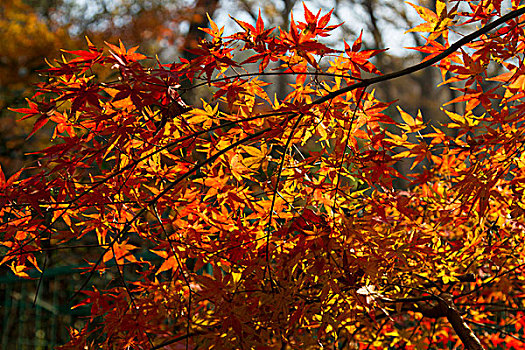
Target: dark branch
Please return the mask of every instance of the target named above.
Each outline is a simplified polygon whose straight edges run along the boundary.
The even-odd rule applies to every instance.
[[[488,32],[509,20],[517,17],[525,13],[525,7],[518,9],[510,12],[502,17],[474,32],[464,37],[453,44],[450,47],[434,57],[428,60],[402,70],[388,74],[364,80],[332,92],[314,101],[309,105],[316,105],[321,104],[343,94],[359,88],[363,88],[375,84],[411,74],[420,70],[427,68],[445,58],[463,46],[484,34]]]

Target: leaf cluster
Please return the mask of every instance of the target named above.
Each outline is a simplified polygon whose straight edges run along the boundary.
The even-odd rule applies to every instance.
[[[84,285],[78,293],[79,304],[92,306],[85,328],[71,330],[71,341],[63,349],[97,345],[106,348],[160,348],[179,342],[204,348],[317,348],[320,344],[376,349],[391,347],[419,348],[463,343],[470,348],[501,343],[522,345],[520,332],[523,322],[524,153],[524,120],[522,70],[523,9],[513,3],[513,12],[489,25],[487,19],[500,15],[499,2],[492,2],[489,14],[485,2],[462,1],[472,9],[463,13],[439,3],[437,13],[415,6],[425,22],[415,29],[430,33],[420,50],[429,53],[426,61],[405,71],[383,76],[372,60],[381,50],[362,50],[360,37],[340,51],[328,47],[319,41],[338,26],[329,25],[331,13],[314,15],[305,5],[305,22],[291,20],[289,29],[266,28],[260,15],[254,26],[235,19],[241,30],[227,38],[214,22],[206,31],[211,37],[194,49],[195,59],[163,64],[121,44],[98,48],[88,41],[87,50],[70,51],[45,72],[48,78],[25,108],[15,110],[35,120],[32,135],[48,122],[53,125],[52,145],[38,152],[40,163],[35,174],[18,173],[8,179],[0,175],[0,202],[2,261],[16,275],[27,278],[30,267],[41,269],[47,251],[65,248],[83,252],[90,265],[84,272]],[[462,107],[460,114],[443,108],[451,122],[440,127],[429,127],[420,112],[414,117],[398,106],[400,118],[393,118],[385,112],[394,102],[379,102],[370,86],[435,64],[443,73],[443,84],[453,84],[462,96],[448,103]],[[293,76],[292,91],[282,99],[268,97],[266,75],[284,74]],[[455,44],[447,42],[450,28],[471,23],[488,24]],[[201,85],[213,91],[213,100],[190,106],[183,101]],[[97,287],[97,276],[111,269],[116,277],[110,284]],[[414,164],[408,173],[399,173],[397,165],[408,158]],[[499,65],[506,73],[491,77],[488,63]],[[161,264],[140,257],[146,250],[161,257]],[[98,72],[111,69],[116,79],[100,79]],[[393,185],[397,179],[406,179],[410,187],[402,190]],[[186,79],[193,81],[192,88],[181,88]],[[271,61],[279,63],[277,70],[269,70]],[[475,336],[468,335],[469,325],[475,330]],[[257,73],[247,69],[257,64]]]

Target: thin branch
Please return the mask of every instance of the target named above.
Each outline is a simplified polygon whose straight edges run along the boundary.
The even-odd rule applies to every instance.
[[[195,85],[181,92],[181,96],[186,92],[190,90],[201,86],[210,85],[210,83],[214,83],[218,82],[247,77],[271,76],[296,75],[309,75],[318,76],[335,77],[346,78],[358,81],[364,81],[365,79],[346,74],[329,73],[319,72],[256,72],[254,73],[245,73],[228,76],[221,78],[212,79],[208,82],[207,80],[204,82]]]
[[[281,177],[282,172],[284,165],[286,154],[290,145],[292,139],[296,129],[302,119],[302,113],[298,118],[296,122],[291,129],[290,134],[284,148],[283,152],[283,156],[278,169],[276,182],[275,186],[275,190],[272,197],[272,200],[269,212],[268,229],[266,236],[266,246],[265,250],[266,260],[270,281],[273,281],[271,277],[271,269],[269,265],[269,243],[271,232],[271,224],[276,198],[278,192],[278,188]],[[271,283],[272,288],[274,283]]]
[[[463,46],[469,43],[475,39],[488,32],[509,20],[517,17],[525,13],[525,7],[512,11],[493,22],[466,36],[452,44],[450,47],[434,57],[418,64],[399,71],[368,79],[362,81],[337,90],[317,99],[310,103],[311,106],[321,104],[343,94],[359,88],[362,88],[382,82],[405,76],[429,67],[434,64],[447,57]]]
[[[147,206],[138,211],[131,219],[127,221],[123,229],[118,232],[112,240],[111,245],[115,242],[119,241],[124,235],[130,231],[134,222],[148,210],[147,208],[158,203],[156,202],[180,183],[191,175],[199,170],[203,167],[213,162],[221,156],[238,146],[243,144],[250,140],[257,138],[274,129],[271,128],[267,128],[250,135],[226,147],[212,156],[198,163],[191,169],[170,183],[164,190],[160,192],[152,199],[146,202]],[[71,300],[75,298],[91,279],[96,271],[97,266],[101,263],[103,255],[112,247],[110,246],[103,251],[96,263],[91,270],[88,276],[80,288],[75,292],[71,298]]]
[[[348,145],[354,121],[362,99],[367,89],[363,89],[356,102],[356,106],[352,113],[352,116],[347,134],[346,133],[346,138],[341,157],[341,162],[337,174],[338,174],[335,188],[334,199],[332,206],[332,215],[335,208],[339,190],[340,180],[342,173],[342,169],[344,164],[346,152]]]

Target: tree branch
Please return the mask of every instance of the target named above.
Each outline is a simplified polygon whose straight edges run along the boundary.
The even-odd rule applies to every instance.
[[[453,301],[451,294],[442,294],[439,300],[439,305],[442,311],[454,329],[456,333],[463,343],[466,349],[471,350],[482,350],[484,349],[479,340],[467,324],[461,315],[459,311]]]
[[[311,102],[310,105],[316,105],[321,104],[343,94],[359,88],[362,88],[385,81],[391,80],[403,76],[408,75],[431,66],[436,63],[445,58],[466,44],[504,23],[509,20],[517,17],[525,13],[525,7],[512,11],[491,23],[486,25],[478,30],[464,37],[453,44],[450,47],[434,57],[428,60],[402,70],[388,74],[364,80],[332,92]]]

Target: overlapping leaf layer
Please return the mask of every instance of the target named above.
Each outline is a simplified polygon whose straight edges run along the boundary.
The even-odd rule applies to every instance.
[[[305,22],[291,20],[290,28],[267,29],[260,16],[255,25],[235,20],[242,30],[228,37],[214,23],[206,30],[210,38],[193,51],[197,58],[166,65],[119,45],[100,49],[88,42],[88,50],[66,52],[64,59],[45,71],[48,79],[20,113],[36,119],[33,134],[50,122],[53,145],[39,152],[40,163],[7,179],[0,177],[0,205],[3,263],[22,278],[30,268],[44,269],[46,253],[67,247],[90,263],[76,303],[91,306],[91,315],[83,329],[72,329],[68,348],[99,345],[105,348],[176,348],[176,344],[206,348],[319,348],[319,344],[364,349],[444,347],[478,340],[483,345],[521,348],[524,302],[525,156],[523,152],[525,112],[523,9],[514,0],[512,10],[502,21],[501,1],[461,1],[450,7],[439,1],[436,12],[414,5],[424,22],[413,30],[428,32],[426,45],[415,48],[428,54],[426,61],[406,71],[383,76],[372,62],[381,50],[363,50],[360,37],[336,51],[319,41],[338,26],[330,24],[330,14],[315,13],[304,7]],[[380,101],[374,96],[373,85],[433,65],[441,69],[445,85],[458,90],[458,98],[442,108],[451,121],[446,125],[428,125],[421,113],[412,115],[390,101]],[[290,93],[281,98],[269,95],[274,75],[290,76]],[[197,107],[183,101],[207,88],[208,94]],[[472,34],[451,46],[449,37],[470,27]],[[113,281],[101,285],[99,275],[113,273]],[[463,335],[461,325],[472,328],[474,336]],[[144,252],[154,253],[160,260],[144,259]],[[399,167],[409,159],[410,171]]]

